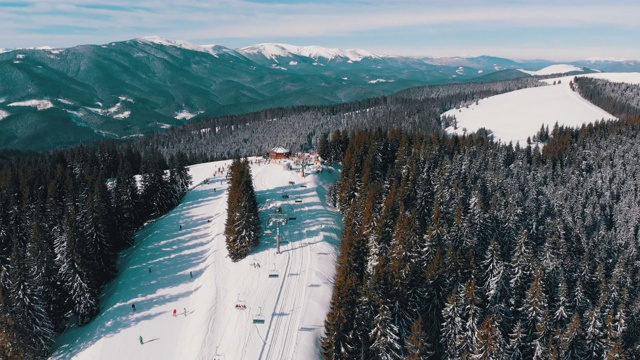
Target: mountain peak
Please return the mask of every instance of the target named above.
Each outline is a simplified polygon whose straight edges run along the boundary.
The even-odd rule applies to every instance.
[[[176,47],[189,50],[202,52],[210,54],[216,57],[221,53],[228,53],[233,52],[232,50],[220,45],[199,45],[191,43],[187,41],[181,40],[171,40],[155,35],[147,36],[139,37],[134,40],[141,43],[157,44],[159,45]]]
[[[271,59],[277,62],[277,57],[281,57],[302,56],[311,58],[315,60],[323,58],[329,61],[338,58],[345,58],[351,61],[360,61],[364,58],[380,58],[380,56],[366,50],[354,49],[348,49],[344,50],[335,48],[328,48],[317,46],[297,46],[288,44],[274,43],[262,43],[255,45],[241,48],[236,50],[245,55],[255,55],[260,54],[267,58]]]

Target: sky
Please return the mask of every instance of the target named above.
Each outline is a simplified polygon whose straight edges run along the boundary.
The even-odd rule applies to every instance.
[[[70,47],[83,44],[102,44],[145,36],[156,35],[173,40],[183,40],[202,45],[216,44],[236,48],[267,42],[342,48],[357,48],[388,55],[435,56],[467,56],[490,55],[521,59],[577,60],[591,58],[640,59],[640,1],[634,0],[455,0],[358,0],[354,1],[314,0],[113,0],[109,1],[89,0],[0,0],[0,48],[50,47]]]

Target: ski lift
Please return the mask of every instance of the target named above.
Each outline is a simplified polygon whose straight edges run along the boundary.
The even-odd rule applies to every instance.
[[[225,360],[225,356],[218,353],[218,346],[216,346],[216,351],[214,356],[213,356],[212,360]]]
[[[262,311],[260,306],[259,311],[259,313],[254,315],[253,322],[255,324],[264,324],[265,322],[265,318],[262,314]]]
[[[240,299],[239,292],[238,295],[237,300],[235,306],[236,310],[245,310],[247,309],[246,302]]]
[[[273,267],[269,272],[268,277],[271,278],[277,278],[279,277],[279,273],[275,266],[275,262]]]

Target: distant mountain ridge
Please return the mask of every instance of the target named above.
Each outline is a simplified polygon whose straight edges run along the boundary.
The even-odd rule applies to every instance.
[[[46,47],[27,49],[0,50],[0,148],[43,150],[79,144],[105,138],[122,138],[142,135],[181,125],[186,121],[221,115],[251,112],[269,108],[302,105],[325,105],[390,94],[411,87],[427,85],[488,79],[505,79],[531,75],[512,71],[516,69],[538,69],[554,63],[542,61],[531,63],[487,56],[464,58],[440,58],[389,56],[356,49],[343,50],[316,46],[299,46],[267,43],[236,49],[215,45],[200,45],[153,36],[99,45],[85,45],[62,49]],[[579,66],[614,68],[617,63],[607,60],[574,65]],[[628,71],[640,70],[640,63],[627,62],[620,64]]]

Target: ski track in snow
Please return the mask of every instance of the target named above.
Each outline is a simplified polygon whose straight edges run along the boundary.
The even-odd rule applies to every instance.
[[[191,166],[194,184],[179,206],[137,232],[135,245],[121,256],[118,265],[121,273],[105,290],[101,299],[101,313],[89,324],[83,327],[73,327],[59,338],[52,359],[216,359],[262,360],[319,358],[319,340],[324,331],[323,322],[329,307],[341,229],[340,215],[324,203],[325,187],[338,177],[338,173],[309,174],[304,178],[297,172],[283,170],[280,163],[252,165],[254,184],[260,208],[263,231],[270,228],[274,234],[262,236],[260,245],[246,258],[234,263],[228,257],[224,235],[227,201],[226,170],[212,178],[213,171],[232,162],[228,160]],[[268,227],[267,219],[278,205],[291,217],[297,217],[280,228],[283,241],[280,254],[276,253],[275,226]],[[264,316],[265,324],[254,324],[253,319],[259,312]],[[275,268],[279,272],[279,278],[270,278],[268,273]],[[239,310],[234,306],[239,300],[246,305],[246,310]],[[144,346],[138,343],[140,334],[145,339]],[[136,303],[136,311],[131,310],[131,303]],[[177,309],[177,317],[172,316],[173,309]],[[286,191],[288,199],[281,198]],[[257,262],[259,267],[250,265]]]

